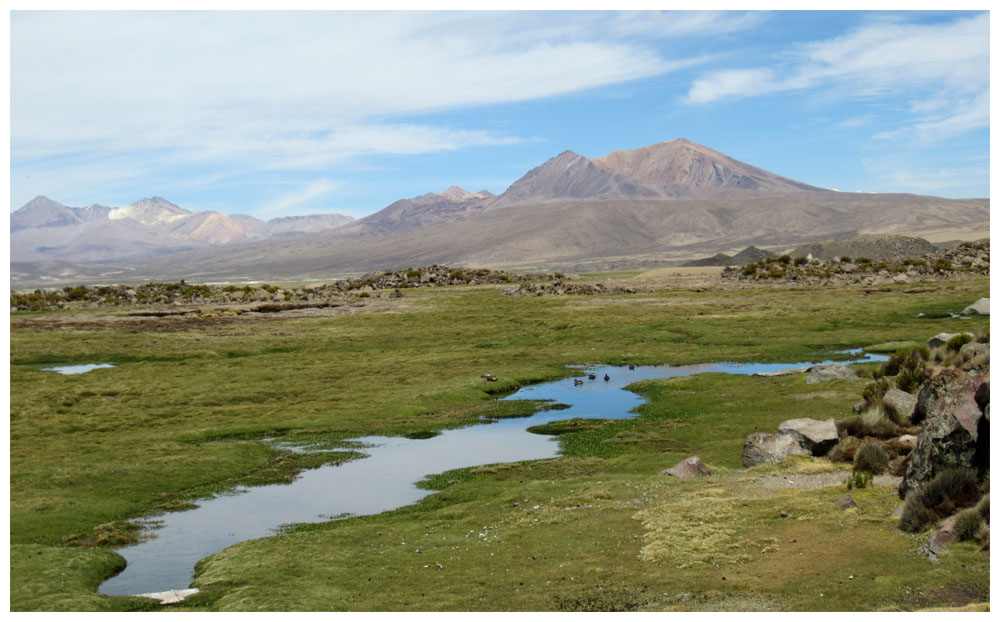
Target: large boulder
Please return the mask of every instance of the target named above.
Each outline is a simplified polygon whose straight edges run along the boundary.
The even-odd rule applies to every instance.
[[[897,388],[891,388],[885,394],[882,399],[884,403],[894,408],[906,422],[911,421],[917,405],[917,397],[909,393],[903,391]]]
[[[706,465],[696,456],[692,456],[679,462],[673,467],[661,471],[658,475],[665,475],[674,476],[683,479],[689,479],[698,476],[709,475],[710,471]]]
[[[742,462],[745,467],[751,467],[764,464],[781,462],[791,455],[810,455],[810,452],[803,448],[795,437],[789,434],[774,434],[757,432],[749,435],[743,449],[742,456]]]
[[[785,421],[779,425],[778,430],[779,435],[788,435],[792,437],[806,450],[815,456],[822,456],[829,452],[837,443],[839,439],[835,423],[832,418],[823,421],[807,418],[800,418]]]
[[[837,379],[852,380],[858,380],[857,376],[847,365],[840,363],[831,363],[829,364],[822,364],[813,366],[809,372],[806,379],[807,384],[813,384]]]
[[[989,304],[990,298],[981,298],[961,311],[961,315],[990,315]]]
[[[900,496],[904,497],[909,490],[915,489],[946,469],[961,467],[977,469],[981,474],[989,467],[989,421],[984,415],[988,403],[981,405],[984,400],[980,387],[988,380],[988,375],[948,368],[925,383],[919,393],[915,417],[924,422],[900,487]]]
[[[945,346],[950,339],[958,335],[958,333],[954,333],[942,332],[929,339],[927,342],[927,347],[932,349]]]

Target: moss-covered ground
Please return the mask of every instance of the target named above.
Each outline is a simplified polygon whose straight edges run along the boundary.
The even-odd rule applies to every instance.
[[[10,346],[11,608],[15,610],[112,610],[148,608],[149,600],[97,595],[96,585],[122,566],[110,547],[134,536],[128,521],[171,509],[236,484],[283,481],[300,469],[353,457],[336,441],[369,434],[423,435],[490,416],[526,414],[537,405],[493,401],[496,392],[575,373],[565,365],[592,362],[619,364],[821,360],[840,349],[898,342],[921,342],[940,331],[986,327],[988,319],[929,319],[988,295],[988,279],[976,278],[905,291],[906,287],[725,290],[666,288],[642,295],[508,298],[492,287],[414,290],[382,312],[308,318],[241,319],[216,325],[124,331],[91,310],[64,324],[22,322],[13,314]],[[650,400],[635,419],[560,431],[563,458],[456,471],[431,478],[425,485],[441,490],[417,504],[388,513],[299,528],[275,537],[242,543],[201,562],[195,585],[203,590],[182,608],[236,610],[611,610],[672,609],[875,610],[957,606],[988,600],[988,558],[972,544],[957,544],[936,566],[917,554],[920,538],[899,533],[888,515],[899,501],[891,488],[853,490],[858,507],[842,511],[829,501],[847,491],[841,486],[792,491],[762,486],[765,475],[830,469],[813,460],[741,472],[740,450],[748,432],[773,430],[785,418],[842,416],[858,398],[860,386],[842,381],[808,386],[801,376],[768,379],[710,375],[635,385]],[[707,479],[680,482],[655,473],[694,453],[714,470]],[[325,454],[289,454],[259,441],[268,436],[327,443]],[[75,377],[40,370],[52,364],[115,363]]]

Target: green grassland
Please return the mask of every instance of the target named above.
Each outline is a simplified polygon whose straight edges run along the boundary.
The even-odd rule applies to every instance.
[[[988,317],[963,320],[917,318],[958,310],[989,292],[987,278],[938,283],[912,294],[897,286],[869,292],[859,288],[716,290],[665,289],[638,295],[507,297],[491,287],[410,290],[389,311],[297,319],[239,320],[192,330],[120,331],[112,323],[78,321],[59,328],[11,324],[11,607],[15,610],[112,610],[149,608],[150,600],[96,595],[96,586],[124,563],[108,548],[134,539],[133,519],[184,507],[188,502],[234,485],[286,481],[298,470],[355,457],[337,441],[370,434],[421,435],[490,417],[529,414],[537,404],[494,401],[495,394],[525,384],[572,375],[567,364],[822,360],[838,349],[896,342],[922,342],[939,331],[987,327]],[[858,383],[806,384],[801,376],[770,379],[711,375],[641,383],[633,388],[649,399],[635,419],[558,430],[564,458],[468,469],[432,477],[424,484],[439,491],[415,505],[384,514],[295,528],[282,535],[237,545],[201,562],[195,586],[204,590],[181,608],[232,610],[376,610],[915,609],[988,600],[988,559],[970,544],[957,545],[935,565],[916,554],[920,539],[900,533],[887,516],[899,501],[892,489],[875,487],[854,493],[859,507],[841,511],[829,501],[847,490],[842,486],[800,491],[760,489],[759,480],[771,473],[827,471],[830,464],[811,460],[741,472],[740,452],[747,433],[773,430],[786,418],[843,416],[859,396]],[[694,453],[714,470],[711,477],[682,483],[655,473]],[[329,452],[291,455],[259,441],[275,435],[325,444]],[[40,370],[48,365],[109,362],[117,366],[68,377]],[[497,383],[480,378],[486,370],[498,376]],[[79,312],[96,320],[105,310]]]

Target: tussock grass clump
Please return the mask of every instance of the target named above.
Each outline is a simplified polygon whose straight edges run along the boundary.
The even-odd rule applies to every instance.
[[[961,333],[948,340],[946,345],[947,349],[953,352],[959,352],[962,346],[973,341],[974,339],[973,335],[966,333]]]
[[[958,468],[944,471],[920,488],[907,495],[900,521],[900,528],[905,531],[914,533],[922,530],[928,525],[950,515],[960,508],[971,506],[979,500],[980,493],[977,482],[975,469]]]
[[[989,495],[987,492],[980,501],[976,508],[977,511],[983,520],[988,525],[990,521],[989,514]]]
[[[871,483],[873,479],[873,473],[866,471],[855,471],[849,476],[845,482],[848,490],[859,489],[863,489],[867,487],[867,485]]]
[[[840,439],[828,456],[831,461],[836,462],[853,462],[856,454],[861,444],[857,437],[844,434]]]
[[[953,534],[958,541],[967,541],[975,539],[979,534],[983,527],[983,519],[975,509],[970,509],[964,511],[959,514],[954,527]]]
[[[890,457],[880,444],[870,441],[865,441],[859,447],[854,457],[854,463],[853,468],[854,472],[867,472],[873,475],[877,475],[883,473],[886,469]]]
[[[880,400],[891,387],[889,380],[885,378],[879,378],[879,379],[866,385],[863,389],[861,395],[864,400],[870,404],[874,403],[876,400]]]

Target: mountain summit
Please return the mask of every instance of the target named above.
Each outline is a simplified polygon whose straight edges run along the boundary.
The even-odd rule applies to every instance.
[[[781,193],[823,190],[816,187],[779,176],[736,160],[714,150],[682,138],[632,150],[615,151],[601,158],[587,158],[568,150],[530,171],[514,183],[495,201],[489,205],[489,209],[519,204],[574,200],[635,200],[677,198],[702,198],[730,191],[746,191],[750,193]]]

